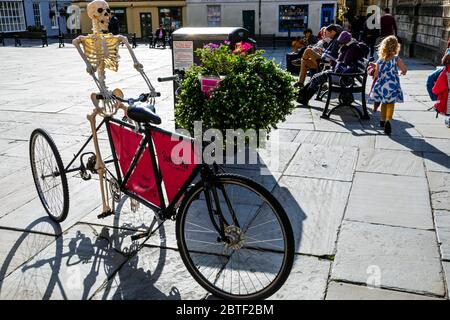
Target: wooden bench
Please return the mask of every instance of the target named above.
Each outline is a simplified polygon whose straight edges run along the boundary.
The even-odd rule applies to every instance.
[[[328,79],[328,90],[323,91],[323,85],[321,85],[318,91],[316,99],[321,101],[326,94],[327,96],[327,100],[321,118],[328,119],[333,112],[338,108],[347,107],[354,109],[362,120],[366,120],[370,119],[367,109],[365,91],[368,73],[367,67],[369,62],[367,59],[360,60],[357,65],[358,72],[352,73],[339,73],[329,72],[327,73]],[[332,93],[338,93],[338,104],[328,112]],[[361,93],[361,102],[362,112],[357,106],[353,104],[355,102],[354,95],[356,93]]]
[[[40,39],[42,42],[42,47],[47,46],[48,46],[48,39],[46,31],[21,31],[23,32],[5,33],[0,33],[0,42],[4,47],[5,45],[5,40],[6,38],[10,38],[14,39],[14,44],[17,48],[17,46],[22,46],[22,39]]]

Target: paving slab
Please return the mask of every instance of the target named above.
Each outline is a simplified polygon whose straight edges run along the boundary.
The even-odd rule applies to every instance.
[[[425,139],[418,137],[396,136],[391,136],[391,137],[383,135],[377,135],[375,143],[375,148],[379,149],[398,150],[402,151],[429,152],[434,152],[439,151],[429,144],[427,142]]]
[[[329,300],[435,300],[439,298],[430,296],[406,293],[404,292],[389,290],[359,285],[356,285],[331,281],[328,286],[326,299]]]
[[[363,284],[377,284],[382,288],[392,289],[414,293],[429,294],[443,297],[445,293],[440,257],[435,233],[430,231],[357,222],[343,221],[338,242],[337,253],[335,257],[331,279]]]
[[[415,126],[407,122],[399,120],[400,119],[395,119],[391,123],[392,132],[390,136],[393,137],[397,136],[404,137],[402,136],[409,137],[422,137],[422,134],[416,130]],[[384,135],[384,129],[379,126],[379,119],[375,118],[369,123],[363,122],[364,133],[367,134]]]
[[[134,256],[121,267],[113,278],[106,283],[93,297],[93,299],[124,300],[197,300],[202,299],[208,294],[192,277],[181,261],[179,254],[176,250],[144,247]],[[210,256],[211,260],[216,257]]]
[[[98,181],[93,180],[89,181],[82,181],[84,180],[73,178],[75,179],[69,179],[69,190],[70,198],[69,202],[70,206],[68,215],[65,221],[61,225],[63,231],[69,228],[79,221],[83,217],[101,205],[101,199]],[[29,193],[34,195],[31,201],[27,202],[21,206],[0,218],[0,226],[11,227],[27,231],[32,222],[40,218],[48,216],[39,199],[35,190]],[[51,234],[55,234],[54,222],[48,219],[47,227],[48,229],[47,233]]]
[[[440,125],[438,124],[418,124],[415,126],[416,130],[422,134],[422,136],[430,138],[439,138],[450,139],[450,129],[445,126],[443,120],[440,121],[442,121]]]
[[[296,242],[296,252],[301,253],[319,256],[334,254],[337,235],[338,230],[341,223],[351,184],[347,182],[283,176],[280,180],[279,184],[273,192],[274,196],[279,200],[289,217]]]
[[[442,118],[436,118],[436,112],[432,111],[397,111],[398,114],[401,118],[410,123],[419,124],[425,124],[442,125]]]
[[[6,277],[27,261],[44,249],[55,240],[54,236],[37,233],[41,231],[43,219],[36,220],[30,228],[33,232],[25,232],[17,230],[13,230],[1,229],[0,232],[0,281]]]
[[[351,181],[353,177],[353,173],[355,168],[358,154],[358,149],[353,147],[334,146],[330,146],[307,144],[302,144],[289,165],[285,173],[287,175],[329,179],[345,181]]]
[[[442,259],[450,261],[450,211],[439,210],[434,212],[435,218],[436,227],[436,231],[441,251]]]
[[[423,161],[421,154],[404,151],[369,149],[361,149],[360,151],[356,170],[366,172],[390,174],[399,175],[424,177],[425,173]]]
[[[428,149],[425,151],[450,154],[450,144],[448,139],[427,138],[423,139],[427,142]]]
[[[423,156],[427,171],[431,171],[442,172],[450,173],[450,156],[444,153],[427,153],[427,152],[423,154]]]
[[[447,299],[450,299],[450,291],[449,287],[450,281],[450,262],[445,261],[444,263],[443,261],[443,266],[445,274],[445,277],[447,285]]]
[[[327,285],[329,271],[331,262],[327,260],[319,259],[315,257],[297,255],[291,272],[285,283],[269,300],[283,300],[287,299],[292,300],[323,300],[324,298]]]
[[[277,137],[276,139],[278,139],[278,142],[293,142],[296,137],[300,131],[301,130],[283,129],[279,129],[271,131],[271,135]]]
[[[353,184],[345,216],[346,219],[397,226],[425,229],[434,229],[433,222],[426,178],[417,177],[395,176],[389,175],[357,172]]]
[[[227,168],[233,168],[249,170],[256,170],[265,174],[275,174],[284,172],[288,164],[298,149],[300,144],[292,142],[275,142],[278,138],[272,136],[273,140],[269,140],[264,146],[262,146],[255,151],[251,151],[247,150],[229,157],[227,156],[224,160]]]
[[[102,284],[125,262],[126,258],[115,250],[108,235],[108,231],[96,229],[87,225],[77,225],[38,254],[31,260],[4,279],[0,284],[0,299],[24,300],[57,299],[89,299]]]
[[[298,130],[306,130],[313,131],[315,128],[313,123],[308,123],[290,122],[288,123],[281,123],[277,124],[277,129],[281,129]]]
[[[431,200],[433,209],[438,210],[449,210],[450,206],[450,174],[446,173],[434,172],[427,173],[431,195]]]
[[[350,133],[327,132],[319,131],[300,131],[300,133],[295,137],[294,142],[298,143],[317,144],[325,145],[330,146],[346,146],[351,147],[370,148],[374,148],[375,144],[375,135],[354,135]]]

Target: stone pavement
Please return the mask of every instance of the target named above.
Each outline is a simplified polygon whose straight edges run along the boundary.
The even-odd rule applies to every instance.
[[[279,161],[272,161],[270,150],[260,150],[261,163],[269,169],[270,175],[261,176],[255,168],[232,168],[236,172],[253,177],[274,193],[288,212],[296,237],[296,260],[289,279],[273,299],[419,299],[448,298],[450,270],[450,129],[444,127],[442,117],[436,119],[424,85],[426,76],[433,67],[424,61],[407,59],[408,73],[402,80],[406,102],[396,106],[392,137],[384,136],[377,126],[379,119],[377,114],[369,121],[361,121],[351,112],[343,109],[326,121],[320,118],[324,103],[313,100],[311,108],[297,108],[272,134],[270,148],[278,149]],[[38,199],[29,168],[28,139],[33,128],[43,127],[51,133],[66,163],[89,134],[89,127],[85,117],[90,110],[89,95],[95,88],[84,70],[84,65],[72,45],[59,49],[52,43],[48,48],[30,47],[0,47],[0,111],[0,235],[0,299],[203,299],[209,295],[190,277],[177,252],[173,223],[168,221],[156,236],[149,239],[137,254],[129,254],[137,244],[131,242],[129,236],[149,226],[153,213],[143,208],[132,215],[127,198],[120,203],[119,215],[98,221],[100,199],[97,180],[84,182],[75,174],[69,178],[71,207],[68,218],[60,226],[50,222]],[[139,45],[135,52],[158,90],[163,93],[156,110],[163,117],[163,128],[174,129],[172,88],[170,83],[156,83],[155,78],[171,74],[170,50],[149,49]],[[119,74],[107,75],[111,85],[123,88],[127,96],[135,96],[144,90],[142,81],[132,68],[127,52],[122,48]],[[265,53],[283,63],[286,49],[269,50]]]

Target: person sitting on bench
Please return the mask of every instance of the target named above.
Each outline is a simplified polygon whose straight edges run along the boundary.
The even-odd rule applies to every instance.
[[[339,45],[337,41],[341,29],[336,25],[331,25],[326,28],[325,33],[325,42],[329,42],[328,46],[324,49],[316,48],[307,48],[303,53],[301,62],[299,79],[297,83],[295,83],[295,87],[303,87],[306,76],[308,70],[312,69],[317,70],[319,66],[318,65],[318,60],[322,59],[326,61],[334,60],[338,57]]]
[[[156,30],[153,45],[155,48],[157,41],[158,41],[163,44],[164,48],[166,46],[165,39],[166,35],[166,31],[163,26],[162,23],[159,28],[159,29]]]
[[[339,51],[339,55],[331,70],[326,70],[316,74],[312,77],[310,82],[300,89],[297,102],[303,105],[308,105],[309,101],[314,95],[319,88],[321,84],[325,83],[328,79],[327,73],[331,72],[340,73],[350,73],[355,71],[358,61],[367,56],[369,49],[365,44],[354,39],[349,32],[343,31],[337,39],[337,42],[340,47]]]

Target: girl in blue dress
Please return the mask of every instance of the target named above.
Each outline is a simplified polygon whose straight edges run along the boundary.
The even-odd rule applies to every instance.
[[[403,103],[403,93],[400,85],[399,70],[401,75],[406,75],[407,69],[402,60],[398,56],[400,45],[395,35],[384,38],[380,45],[378,54],[379,58],[376,64],[374,78],[377,79],[371,92],[369,98],[369,103],[381,103],[380,127],[384,127],[384,131],[388,136],[391,132],[391,121],[393,117],[395,103]]]

